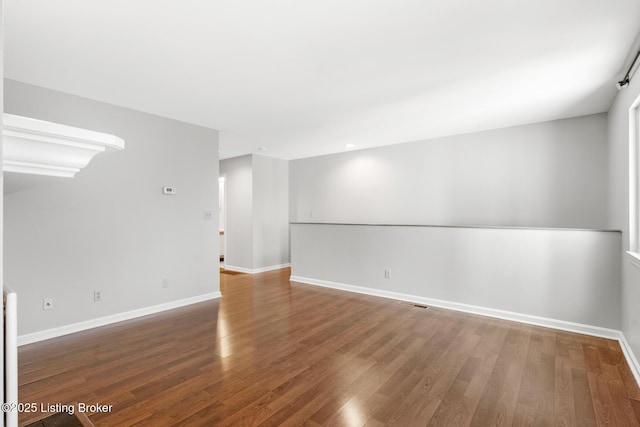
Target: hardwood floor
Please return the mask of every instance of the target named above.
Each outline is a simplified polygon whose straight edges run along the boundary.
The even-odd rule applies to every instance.
[[[19,348],[20,401],[50,404],[79,402],[113,405],[113,411],[88,414],[95,426],[240,426],[249,425],[432,426],[441,425],[640,426],[640,393],[617,342],[613,341],[434,308],[420,308],[406,303],[288,282],[289,269],[253,275],[221,275],[222,300],[207,302]],[[19,420],[23,425],[49,414],[22,413]]]

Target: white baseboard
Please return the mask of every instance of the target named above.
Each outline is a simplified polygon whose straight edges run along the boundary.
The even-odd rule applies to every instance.
[[[46,330],[19,336],[17,340],[19,346],[37,342],[65,335],[90,329],[115,323],[152,314],[201,302],[218,298],[222,296],[220,292],[215,292],[188,298],[134,310],[76,323]]]
[[[254,269],[250,269],[246,268],[233,266],[229,265],[225,265],[225,270],[227,270],[245,273],[251,274],[255,274],[275,270],[290,267],[290,262],[285,264],[275,265],[271,266],[258,268]]]
[[[241,267],[232,266],[227,264],[225,264],[224,269],[227,270],[244,273],[253,274],[253,271],[254,270]]]
[[[496,318],[572,332],[604,338],[618,341],[636,381],[640,387],[640,366],[622,332],[618,330],[611,329],[525,314],[465,304],[388,291],[309,278],[291,275],[290,281],[335,289],[414,303]]]
[[[631,371],[638,385],[640,386],[640,365],[628,342],[626,338],[622,332],[620,332],[620,336],[618,340],[624,355],[627,361]]]

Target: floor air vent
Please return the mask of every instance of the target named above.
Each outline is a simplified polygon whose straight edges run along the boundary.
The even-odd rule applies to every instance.
[[[402,301],[399,303],[403,304],[408,305],[419,308],[424,309],[429,309],[429,306],[424,305],[416,303],[406,302],[407,301]]]
[[[423,309],[428,309],[429,307],[425,305],[417,304],[413,303],[415,304],[411,304],[412,306]]]

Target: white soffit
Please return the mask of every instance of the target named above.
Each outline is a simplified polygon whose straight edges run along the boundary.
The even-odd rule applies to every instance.
[[[125,148],[124,140],[112,135],[44,121],[8,114],[4,114],[3,141],[3,171],[60,177],[72,177],[83,168],[87,166],[94,156],[108,150],[120,150]]]

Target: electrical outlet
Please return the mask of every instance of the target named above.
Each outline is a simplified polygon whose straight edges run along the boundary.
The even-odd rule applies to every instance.
[[[51,298],[44,298],[43,301],[43,310],[51,310],[54,308],[53,303],[53,299]]]
[[[385,269],[384,272],[384,276],[386,279],[390,279],[391,277],[391,270],[389,269]]]
[[[207,220],[212,220],[213,218],[213,211],[206,210],[205,212],[204,210],[204,219]]]
[[[97,290],[94,290],[94,302],[101,302],[102,300],[102,296],[101,291]]]
[[[163,280],[162,278],[162,288],[167,288],[169,287],[169,283],[168,279],[164,278]]]

